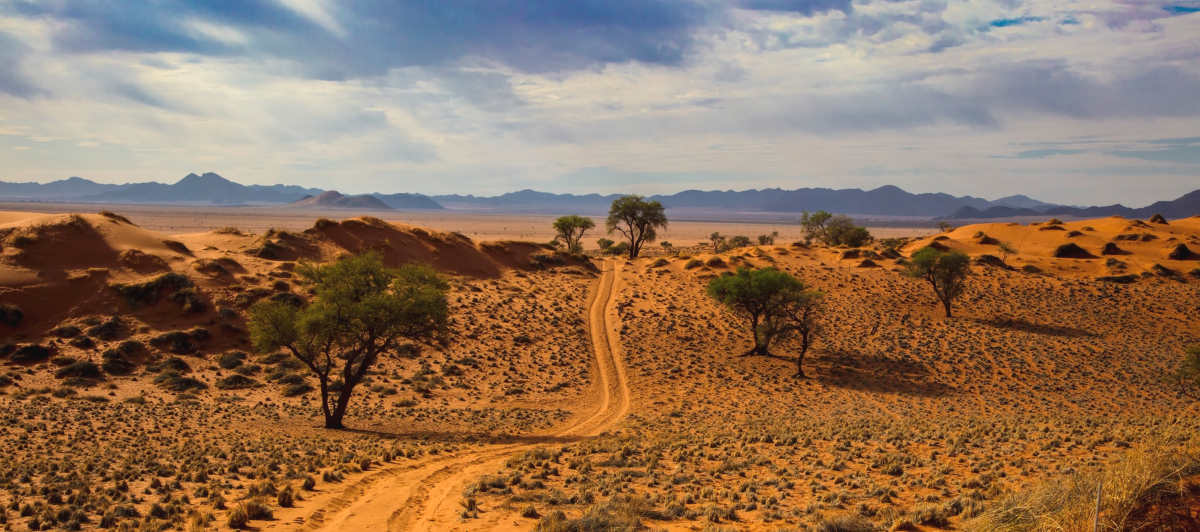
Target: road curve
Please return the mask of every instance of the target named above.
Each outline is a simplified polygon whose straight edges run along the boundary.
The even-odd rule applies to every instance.
[[[500,522],[507,517],[498,510],[485,512],[480,519],[460,520],[462,494],[467,485],[481,476],[498,471],[511,456],[542,446],[536,442],[492,445],[437,457],[418,463],[386,469],[362,479],[310,514],[300,528],[304,530],[365,530],[424,531],[505,529],[517,524]],[[616,261],[605,261],[588,305],[587,321],[594,353],[595,377],[589,397],[584,401],[595,405],[589,412],[539,435],[557,438],[586,438],[598,435],[618,424],[629,413],[630,397],[625,368],[620,356],[619,333],[615,296],[620,286],[620,264]]]

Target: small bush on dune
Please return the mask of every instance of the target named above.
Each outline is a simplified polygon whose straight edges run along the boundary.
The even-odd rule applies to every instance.
[[[35,344],[31,344],[17,348],[11,355],[10,360],[15,363],[23,363],[21,364],[41,362],[48,359],[53,353],[50,348]]]
[[[177,273],[169,272],[140,283],[132,283],[114,284],[110,286],[118,293],[123,296],[130,305],[135,307],[156,304],[165,293],[174,293],[187,288],[191,288],[194,284],[185,276]]]
[[[90,361],[76,361],[59,369],[54,375],[58,378],[103,379],[103,375],[100,366]]]

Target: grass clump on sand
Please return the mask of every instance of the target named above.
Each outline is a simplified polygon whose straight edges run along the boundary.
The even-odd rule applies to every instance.
[[[1098,525],[1100,530],[1171,529],[1170,522],[1152,522],[1155,518],[1162,519],[1164,515],[1149,516],[1150,511],[1169,514],[1172,507],[1182,504],[1186,507],[1185,495],[1194,497],[1200,487],[1188,479],[1200,473],[1200,456],[1194,454],[1195,446],[1154,445],[1131,451],[1105,471],[1089,474],[1077,474],[1063,479],[1053,480],[1027,490],[1012,494],[1000,500],[975,520],[966,523],[967,530],[1010,531],[1041,530],[1092,530],[1096,514],[1097,488],[1102,486]]]
[[[169,272],[139,283],[117,283],[110,286],[126,300],[133,307],[149,306],[158,303],[165,295],[172,301],[178,304],[187,312],[201,312],[204,308],[204,304],[196,291],[192,282],[187,276],[173,272]]]

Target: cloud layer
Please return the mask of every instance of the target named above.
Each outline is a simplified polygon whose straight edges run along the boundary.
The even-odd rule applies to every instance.
[[[248,183],[288,182],[361,191],[495,193],[525,187],[576,192],[673,191],[687,187],[728,188],[898,185],[907,189],[993,196],[1021,193],[1072,203],[1148,202],[1197,188],[1200,164],[1195,136],[1200,133],[1200,47],[1200,4],[1185,2],[1066,2],[1043,0],[930,0],[550,1],[490,0],[423,2],[307,0],[182,1],[9,0],[0,7],[0,179],[46,180],[78,175],[111,181],[171,179],[191,171],[214,170]]]

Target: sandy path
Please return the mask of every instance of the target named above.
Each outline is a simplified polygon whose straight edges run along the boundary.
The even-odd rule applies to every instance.
[[[592,412],[546,433],[528,438],[532,443],[499,444],[438,457],[403,468],[385,470],[363,478],[324,503],[307,518],[301,528],[307,530],[464,530],[520,528],[520,523],[512,521],[514,515],[501,509],[484,509],[479,518],[464,521],[459,518],[461,496],[466,487],[481,476],[498,471],[509,458],[547,443],[595,436],[616,425],[629,412],[630,400],[625,368],[620,358],[618,328],[614,326],[617,316],[614,296],[620,285],[618,263],[607,260],[589,303],[588,321],[595,357],[596,379],[591,396],[585,400],[585,411]]]

